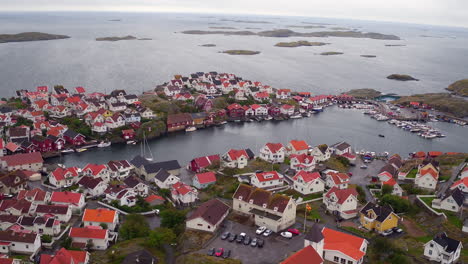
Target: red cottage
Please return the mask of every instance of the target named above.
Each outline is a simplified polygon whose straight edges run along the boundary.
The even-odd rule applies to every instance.
[[[126,140],[131,140],[135,138],[135,133],[134,129],[125,129],[127,130],[122,130],[122,137]]]
[[[35,136],[31,138],[32,143],[36,145],[36,150],[40,152],[48,152],[54,150],[53,145],[53,143],[51,139],[41,136],[35,135],[37,136]]]
[[[235,119],[239,119],[245,116],[245,112],[244,108],[240,105],[236,103],[232,104],[227,107],[229,117]]]
[[[70,129],[67,129],[63,135],[66,142],[74,146],[80,146],[86,143],[85,138],[85,136],[74,131]]]
[[[193,124],[193,120],[191,115],[187,113],[181,113],[179,114],[174,114],[168,115],[167,120],[167,128],[168,132],[183,130],[188,126],[194,125]]]
[[[191,161],[190,160],[189,166],[188,166],[191,171],[198,173],[204,171],[205,168],[208,167],[214,163],[218,162],[220,161],[220,157],[217,153],[216,155],[201,157],[196,158]]]
[[[268,111],[269,115],[275,117],[275,116],[279,116],[281,113],[281,111],[279,107],[273,105],[268,107]]]

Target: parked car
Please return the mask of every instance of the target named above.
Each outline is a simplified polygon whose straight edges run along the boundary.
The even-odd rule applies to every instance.
[[[289,232],[293,234],[294,235],[299,235],[300,233],[301,232],[297,229],[291,228],[287,230]]]
[[[224,232],[221,236],[221,240],[225,240],[230,236],[230,232],[226,232],[228,231]]]
[[[211,250],[210,248],[207,254],[210,256],[213,256],[215,252],[215,248],[211,248]]]
[[[246,235],[245,233],[242,233],[238,235],[236,241],[238,243],[242,243]]]
[[[256,231],[256,234],[260,235],[261,234],[267,229],[265,226],[263,226],[259,227]]]
[[[231,251],[232,250],[225,250],[222,256],[222,258],[226,259],[226,258],[230,257]]]
[[[401,228],[395,227],[391,230],[395,233],[398,233],[399,234],[403,232],[403,230]]]
[[[362,169],[367,169],[368,167],[368,166],[364,164],[359,167]]]
[[[252,247],[256,247],[258,243],[258,239],[257,238],[253,238],[250,244]]]
[[[266,229],[263,234],[263,236],[267,237],[271,235],[272,234],[272,230],[268,229]]]
[[[282,237],[289,238],[289,239],[292,238],[293,234],[292,236],[292,233],[288,232],[281,232],[280,234]]]
[[[247,235],[244,239],[244,242],[243,240],[244,245],[249,245],[251,241],[251,238],[248,236]]]
[[[229,238],[228,239],[229,242],[232,242],[236,240],[237,236],[236,234],[230,234]]]
[[[261,248],[262,248],[264,244],[264,240],[262,239],[258,239],[257,244],[258,247]]]
[[[380,234],[385,237],[390,235],[394,232],[393,231],[392,229],[389,229],[384,231]]]
[[[224,249],[222,248],[218,248],[217,250],[216,248],[215,255],[217,257],[219,257],[223,255]]]

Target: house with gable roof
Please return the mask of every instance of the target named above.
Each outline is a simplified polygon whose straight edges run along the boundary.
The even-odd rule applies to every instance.
[[[214,172],[210,171],[208,172],[200,173],[196,174],[193,178],[193,186],[198,189],[203,189],[208,187],[216,183],[216,176]]]
[[[34,205],[42,204],[46,204],[49,201],[50,197],[50,193],[43,190],[39,188],[35,188],[31,190],[22,190],[18,193],[17,198],[19,200],[24,199],[30,202]]]
[[[330,146],[330,147],[334,153],[335,154],[340,156],[346,153],[352,153],[351,145],[346,142],[342,141],[344,142],[340,142],[333,144],[335,145]]]
[[[369,243],[366,239],[345,233],[326,227],[316,222],[305,236],[304,241],[304,247],[311,246],[323,259],[332,263],[359,264],[363,263]]]
[[[347,189],[350,181],[350,177],[345,173],[341,173],[334,171],[328,171],[326,174],[326,186],[327,188],[331,188],[335,187],[339,189]]]
[[[29,153],[23,153],[4,156],[0,158],[1,168],[8,171],[19,170],[23,170],[38,171],[42,170],[43,166],[43,160],[42,156],[40,152],[33,152]]]
[[[69,205],[56,205],[38,204],[34,210],[34,214],[38,216],[53,216],[59,221],[63,223],[68,223],[70,220],[72,215],[72,211]]]
[[[280,143],[267,143],[265,146],[260,149],[260,153],[259,158],[271,163],[283,163],[286,154],[286,150],[282,144]]]
[[[461,242],[452,238],[448,237],[446,233],[438,233],[432,240],[428,242],[424,245],[424,256],[431,261],[439,262],[444,264],[457,263],[461,253],[463,246]]]
[[[314,156],[315,160],[318,162],[320,162],[328,160],[331,156],[332,152],[331,148],[324,144],[315,147],[311,150],[310,155]]]
[[[244,149],[240,150],[230,149],[229,151],[222,155],[221,162],[222,160],[221,164],[223,167],[236,168],[243,168],[247,165],[248,161],[254,157],[254,156],[250,149]]]
[[[52,194],[50,200],[51,203],[57,205],[63,205],[70,206],[72,210],[80,210],[86,205],[84,196],[80,193],[65,191],[63,192],[52,192]]]
[[[268,171],[270,172],[266,172],[254,173],[251,178],[251,184],[256,187],[265,189],[283,186],[284,182],[284,176],[275,171]]]
[[[89,262],[90,257],[90,253],[86,251],[70,250],[64,249],[66,248],[61,248],[61,249],[54,253],[53,255],[49,254],[41,254],[40,259],[40,263],[38,264],[88,264]]]
[[[95,197],[102,195],[107,188],[108,184],[101,178],[95,178],[87,176],[83,176],[78,182],[78,184],[84,195]]]
[[[61,230],[61,224],[59,220],[55,219],[55,217],[50,215],[45,216],[41,216],[33,217],[23,216],[18,223],[19,228],[20,227],[22,231],[28,231],[43,235],[57,236]],[[14,226],[9,229],[15,230],[15,226]]]
[[[176,176],[164,169],[161,169],[155,174],[154,179],[155,183],[159,188],[164,189],[168,189],[174,184],[180,181],[180,179]]]
[[[391,195],[401,196],[399,197],[403,196],[403,190],[402,188],[397,182],[394,178],[390,178],[389,180],[382,182],[382,189],[384,185],[388,185],[393,187]]]
[[[292,169],[296,171],[305,171],[309,172],[313,170],[315,167],[316,163],[314,157],[306,154],[301,154],[299,155],[294,154],[290,155],[290,169]]]
[[[287,228],[296,222],[296,204],[292,198],[279,194],[275,194],[265,190],[244,184],[240,184],[233,196],[233,211],[250,216],[254,221],[257,226],[265,226],[274,232],[278,232]]]
[[[191,214],[186,221],[186,227],[192,229],[204,231],[209,232],[215,232],[219,227],[229,213],[230,207],[217,199],[212,199],[202,204],[194,211]]]
[[[449,188],[452,190],[459,188],[463,193],[468,194],[468,177],[465,177],[453,183],[453,185]]]
[[[360,217],[359,217],[361,225],[365,228],[369,230],[374,231],[381,233],[387,230],[394,228],[398,226],[398,222],[400,218],[399,216],[395,214],[391,206],[387,205],[382,206],[371,202],[368,202],[360,211]]]
[[[463,209],[464,202],[465,200],[465,196],[463,192],[459,189],[455,188],[455,189],[451,190],[443,197],[439,199],[434,199],[432,202],[432,207],[436,209],[441,209],[451,211],[456,213]]]
[[[16,194],[20,192],[22,190],[26,188],[27,184],[27,178],[26,180],[23,176],[17,172],[19,171],[15,171],[4,175],[0,175],[0,190],[2,194]]]
[[[84,176],[88,176],[94,178],[100,178],[106,182],[110,182],[110,171],[107,165],[105,164],[90,164],[92,163],[88,164],[82,169],[82,173]]]
[[[186,184],[179,181],[170,187],[172,200],[176,203],[179,204],[184,205],[188,205],[198,200],[198,191],[194,188]]]
[[[288,156],[289,155],[295,155],[308,154],[309,146],[304,140],[291,140],[288,144],[286,148]]]
[[[190,161],[188,165],[188,169],[194,172],[199,173],[203,171],[208,167],[213,165],[215,166],[219,166],[220,164],[220,157],[218,154],[214,155],[213,155],[201,157],[196,158]]]
[[[435,190],[438,182],[439,176],[439,170],[435,168],[431,165],[433,164],[428,164],[425,166],[419,167],[418,171],[415,178],[415,186],[422,188],[431,190]]]
[[[108,170],[109,168],[111,178],[121,180],[129,176],[131,171],[133,168],[131,164],[126,160],[122,160],[118,161],[109,161],[107,164]]]
[[[148,196],[149,190],[149,188],[147,184],[142,180],[138,177],[133,175],[128,177],[124,180],[125,185],[127,185],[129,189],[130,188],[138,195],[144,197]]]
[[[85,248],[88,242],[92,240],[92,249],[99,250],[105,250],[108,248],[110,240],[109,235],[109,231],[100,227],[86,227],[82,228],[78,227],[73,227],[70,229],[69,236],[73,242],[72,244],[80,247],[81,248]]]
[[[284,104],[280,106],[280,113],[287,116],[290,116],[294,114],[295,108],[293,105],[285,104]]]
[[[324,190],[325,184],[320,175],[318,172],[314,172],[298,171],[293,178],[293,189],[305,195],[306,195],[314,193],[323,192]]]
[[[58,187],[63,187],[72,185],[78,182],[79,178],[79,170],[77,167],[73,167],[65,168],[59,167],[54,170],[55,171],[50,172],[48,176],[49,182],[52,185]]]
[[[296,252],[286,259],[279,264],[312,264],[310,263],[317,264],[322,264],[323,262],[322,256],[318,254],[316,250],[311,246],[309,245],[300,250]]]
[[[332,213],[344,219],[349,219],[355,217],[357,214],[357,204],[358,206],[357,197],[358,195],[356,190],[354,188],[340,189],[336,187],[332,187],[329,191],[324,194],[323,198],[323,202],[325,205],[327,210]]]
[[[112,210],[105,208],[99,208],[97,209],[85,209],[82,219],[82,221],[85,227],[92,226],[101,226],[101,224],[105,224],[106,225],[108,230],[114,231],[117,226],[119,223],[119,219],[118,212],[114,210]]]
[[[8,230],[6,231],[0,231],[0,244],[2,244],[2,253],[13,254],[29,254],[27,255],[33,254],[39,251],[41,247],[41,242],[40,235],[36,233],[31,232],[25,233],[27,232],[16,232],[12,230]]]

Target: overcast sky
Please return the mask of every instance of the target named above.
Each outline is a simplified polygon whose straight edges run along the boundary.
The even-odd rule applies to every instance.
[[[353,18],[358,19],[391,21],[453,26],[468,27],[468,0],[0,0],[0,10],[5,11],[132,11],[155,12],[193,12],[216,13],[293,15],[303,16],[320,17]]]

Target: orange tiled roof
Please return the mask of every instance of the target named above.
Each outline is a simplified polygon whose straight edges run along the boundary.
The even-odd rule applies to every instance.
[[[112,223],[114,223],[113,222],[115,218],[116,212],[117,211],[100,208],[98,209],[86,209],[83,216],[83,221],[95,222]]]
[[[360,249],[365,239],[327,228],[324,228],[322,232],[324,237],[325,242],[324,245],[324,249],[329,250],[335,250],[341,252],[346,255],[354,259],[354,260],[358,260],[362,258],[366,253],[360,250]]]

